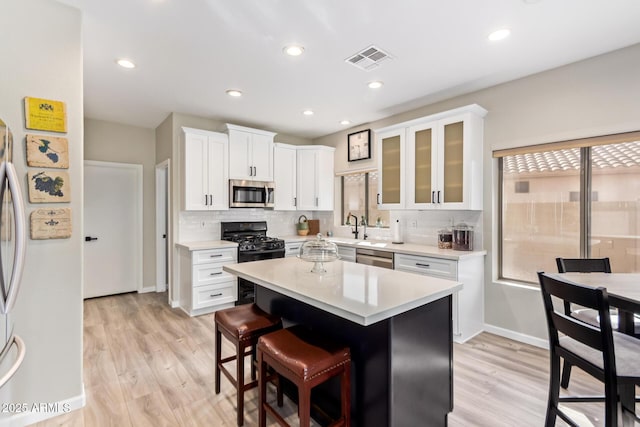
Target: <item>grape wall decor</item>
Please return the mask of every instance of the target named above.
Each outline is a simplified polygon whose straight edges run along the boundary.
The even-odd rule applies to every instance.
[[[27,165],[34,167],[58,168],[65,169],[69,168],[69,161],[68,142],[67,138],[42,135],[26,134],[26,143]]]
[[[28,172],[29,203],[70,202],[70,185],[68,172],[63,171],[49,170],[47,171],[39,170]]]

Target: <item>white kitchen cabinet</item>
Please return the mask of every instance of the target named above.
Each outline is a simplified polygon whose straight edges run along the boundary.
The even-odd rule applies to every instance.
[[[226,124],[227,131],[229,138],[229,179],[235,179],[257,181],[273,181],[274,177],[273,162],[273,139],[276,134],[272,132],[238,126],[230,124]]]
[[[274,181],[275,185],[274,204],[274,210],[279,211],[293,211],[297,210],[297,152],[296,146],[279,143],[274,143]]]
[[[331,147],[317,146],[297,146],[297,210],[324,211],[332,211],[334,204],[334,156],[335,148]]]
[[[379,156],[378,164],[382,175],[379,184],[378,202],[381,208],[402,209],[428,209],[481,210],[483,206],[482,164],[483,128],[483,118],[488,111],[475,104],[375,130]]]
[[[395,253],[394,258],[394,269],[402,271],[459,281],[463,284],[463,289],[452,295],[453,340],[460,343],[464,342],[483,331],[484,319],[484,293],[483,288],[484,266],[484,256],[475,256],[462,257],[457,260],[407,254]]]
[[[190,251],[184,248],[180,248],[180,308],[189,315],[194,316],[209,313],[223,308],[232,307],[237,299],[237,277],[222,270],[223,265],[237,263],[237,247],[227,248]]]
[[[183,161],[182,165],[183,177],[183,188],[182,205],[184,210],[228,210],[228,138],[225,134],[183,127]]]
[[[297,241],[293,242],[285,242],[285,257],[293,257],[297,256],[300,252],[300,248],[301,248],[304,242],[305,241]]]
[[[384,130],[376,131],[376,151],[378,158],[378,170],[380,174],[378,185],[377,203],[379,209],[400,209],[404,208],[405,168],[405,140],[406,132],[404,127],[400,127],[385,131]]]

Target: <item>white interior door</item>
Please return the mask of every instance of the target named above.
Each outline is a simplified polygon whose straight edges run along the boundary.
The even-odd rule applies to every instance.
[[[163,292],[167,290],[169,273],[168,266],[168,193],[169,159],[156,166],[156,292]]]
[[[84,248],[84,298],[88,298],[140,290],[142,283],[142,166],[138,165],[106,162],[84,161],[84,231],[85,235]]]

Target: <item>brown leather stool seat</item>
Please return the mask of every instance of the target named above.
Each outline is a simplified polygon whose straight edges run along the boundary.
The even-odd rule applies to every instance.
[[[311,389],[335,376],[341,375],[341,416],[331,426],[350,426],[350,380],[351,360],[349,348],[335,343],[301,326],[295,326],[290,328],[280,330],[260,337],[258,341],[259,397],[259,427],[266,427],[266,413],[268,412],[283,426],[289,426],[282,417],[267,403],[266,398],[267,367],[271,368],[278,374],[288,379],[298,387],[300,427],[306,427],[310,426],[311,394]]]
[[[251,382],[244,384],[244,357],[251,355],[254,361],[256,346],[259,337],[282,328],[282,322],[280,318],[265,312],[254,304],[245,304],[215,312],[215,338],[216,354],[215,377],[215,393],[220,394],[220,371],[225,375],[237,390],[237,425],[242,427],[244,420],[244,392],[257,386],[255,363],[251,363]],[[222,358],[221,351],[222,334],[234,344],[236,350],[233,356]],[[231,361],[236,361],[236,374],[235,379],[223,364]],[[281,405],[281,395],[278,387],[279,403]]]

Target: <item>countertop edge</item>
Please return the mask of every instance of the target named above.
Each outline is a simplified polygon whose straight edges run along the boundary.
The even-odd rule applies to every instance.
[[[231,248],[235,248],[239,245],[237,243],[228,241],[220,240],[214,240],[210,241],[181,242],[175,244],[176,247],[186,249],[190,251],[216,249]]]

